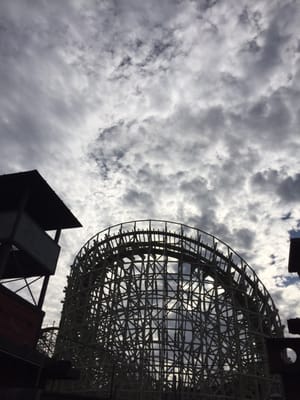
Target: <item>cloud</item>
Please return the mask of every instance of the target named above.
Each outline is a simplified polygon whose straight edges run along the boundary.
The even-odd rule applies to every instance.
[[[296,174],[295,178],[290,176],[282,180],[278,188],[278,193],[282,200],[288,202],[295,202],[299,201],[300,197],[300,174]]]
[[[297,231],[300,214],[297,204],[300,190],[299,83],[300,74],[298,4],[292,1],[271,2],[201,1],[123,1],[107,2],[63,1],[39,2],[11,0],[0,3],[0,87],[2,95],[0,102],[0,173],[36,168],[40,171],[84,224],[82,231],[65,233],[62,238],[64,247],[56,278],[47,303],[51,319],[58,315],[58,299],[73,256],[88,237],[107,226],[126,220],[148,217],[175,220],[202,228],[226,241],[249,261],[274,295],[283,314],[287,314],[288,306],[283,287],[277,288],[275,276],[283,276],[286,271],[289,231]]]
[[[154,207],[154,199],[152,195],[146,192],[141,192],[137,190],[129,189],[122,199],[122,202],[126,208],[126,206],[132,207],[139,210],[140,211],[142,211],[144,215],[151,215],[153,211],[151,211]]]
[[[238,229],[234,234],[239,242],[240,242],[240,247],[248,249],[248,250],[252,248],[254,243],[255,237],[255,233],[252,231],[246,228],[240,228],[242,229]]]
[[[300,197],[300,175],[299,173],[294,176],[287,176],[284,172],[280,173],[279,171],[275,170],[268,170],[263,172],[259,172],[254,175],[252,179],[252,183],[257,187],[263,191],[272,192],[280,198],[283,203],[287,203],[298,202]]]

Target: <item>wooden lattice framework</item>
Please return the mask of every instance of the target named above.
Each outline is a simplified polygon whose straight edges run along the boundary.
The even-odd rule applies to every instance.
[[[109,228],[92,237],[81,249],[75,259],[68,281],[56,348],[56,357],[71,358],[76,367],[81,369],[81,381],[63,387],[75,391],[96,392],[109,398],[121,399],[269,399],[278,389],[276,381],[268,373],[265,338],[271,336],[282,336],[282,329],[278,313],[270,296],[252,268],[227,245],[213,236],[198,229],[171,222],[152,220],[144,220],[120,224]]]

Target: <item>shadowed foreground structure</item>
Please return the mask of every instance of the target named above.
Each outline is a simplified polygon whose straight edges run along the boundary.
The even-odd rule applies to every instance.
[[[90,239],[79,252],[75,259],[68,281],[61,322],[56,347],[56,357],[70,359],[81,372],[81,380],[74,382],[64,382],[62,390],[98,394],[101,398],[122,399],[270,399],[279,392],[278,381],[269,375],[265,344],[265,337],[283,335],[278,313],[270,296],[254,272],[241,257],[223,242],[205,232],[184,225],[163,221],[146,220],[126,223],[108,228]]]
[[[0,186],[1,190],[0,203],[0,372],[0,400],[7,400],[49,400],[63,398],[59,395],[49,396],[44,387],[55,379],[75,379],[79,376],[79,372],[72,368],[72,363],[62,360],[57,360],[50,357],[49,351],[42,353],[38,351],[37,344],[40,334],[44,313],[42,309],[50,277],[55,274],[57,262],[60,250],[59,239],[62,229],[81,227],[80,223],[40,174],[37,170],[0,175]],[[48,231],[54,231],[51,236]]]

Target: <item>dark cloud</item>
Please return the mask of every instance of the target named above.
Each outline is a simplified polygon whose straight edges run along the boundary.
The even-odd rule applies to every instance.
[[[289,212],[287,213],[280,218],[283,220],[287,220],[291,219],[292,215],[292,214],[293,213]]]
[[[276,256],[273,254],[270,255],[271,260],[270,265],[274,265],[276,262]]]
[[[205,208],[202,215],[197,214],[197,215],[187,217],[187,224],[191,226],[197,227],[203,230],[208,233],[212,234],[216,237],[226,242],[230,245],[232,244],[232,237],[231,233],[228,228],[225,224],[218,221],[215,211],[212,209],[207,210]]]
[[[277,21],[273,21],[265,32],[263,32],[262,36],[262,40],[263,44],[257,53],[258,53],[258,57],[257,61],[256,68],[259,73],[266,73],[270,71],[270,69],[280,65],[281,61],[281,57],[280,52],[283,44],[288,40],[289,36],[286,36],[280,33],[277,25]]]
[[[261,25],[262,13],[256,8],[251,9],[246,5],[242,10],[240,14],[239,15],[239,22],[240,22],[245,25],[249,25],[254,27],[258,32],[261,31]]]
[[[151,215],[152,214],[155,202],[154,199],[155,193],[151,194],[132,189],[129,189],[125,194],[122,199],[122,203],[123,201],[125,207],[130,207],[137,210],[145,215]]]
[[[288,203],[295,202],[299,201],[300,195],[300,175],[299,173],[294,176],[289,176],[276,170],[266,170],[268,171],[260,172],[256,173],[252,178],[252,183],[257,187],[263,191],[271,193],[278,196],[283,202]],[[288,218],[290,217],[291,213],[290,211]]]
[[[255,239],[255,232],[252,231],[246,228],[243,228],[239,229],[234,232],[234,236],[236,239],[237,245],[242,248],[245,249],[250,250],[253,246]]]
[[[286,178],[281,181],[278,187],[277,192],[283,201],[290,202],[295,202],[299,201],[300,197],[300,172],[293,177],[290,177],[290,176]]]
[[[295,285],[299,281],[299,277],[297,276],[290,275],[288,276],[280,275],[278,276],[274,276],[274,278],[276,281],[276,285],[279,287],[283,287],[285,288],[291,285]]]
[[[241,55],[244,59],[245,70],[248,76],[252,78],[255,82],[262,84],[264,79],[269,81],[270,75],[273,71],[285,66],[286,62],[285,55],[294,39],[295,32],[293,31],[292,27],[298,12],[295,2],[289,1],[279,3],[279,6],[270,13],[268,24],[265,24],[265,14],[254,7],[246,7],[241,14],[239,19],[242,24],[247,25],[252,28],[252,38],[246,41],[245,44],[241,49]]]
[[[278,185],[279,179],[280,181],[280,176],[279,171],[269,169],[269,170],[261,172],[257,172],[252,178],[252,183],[258,187],[260,188],[264,188],[265,190],[269,190],[273,191],[275,186]]]
[[[239,113],[234,112],[230,116],[230,122],[233,129],[243,135],[244,139],[249,143],[258,144],[263,143],[267,146],[266,151],[270,149],[278,151],[283,150],[289,146],[295,135],[296,124],[291,112],[290,106],[287,102],[287,97],[284,90],[279,90],[266,97],[259,97],[254,101],[243,104]]]

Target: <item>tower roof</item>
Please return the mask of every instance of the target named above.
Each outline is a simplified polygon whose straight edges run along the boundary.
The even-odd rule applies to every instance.
[[[50,186],[37,170],[32,170],[19,173],[8,174],[0,176],[0,212],[10,210],[17,209],[23,195],[28,192],[29,196],[25,209],[26,213],[45,230],[51,230],[73,228],[82,226],[81,224]]]

